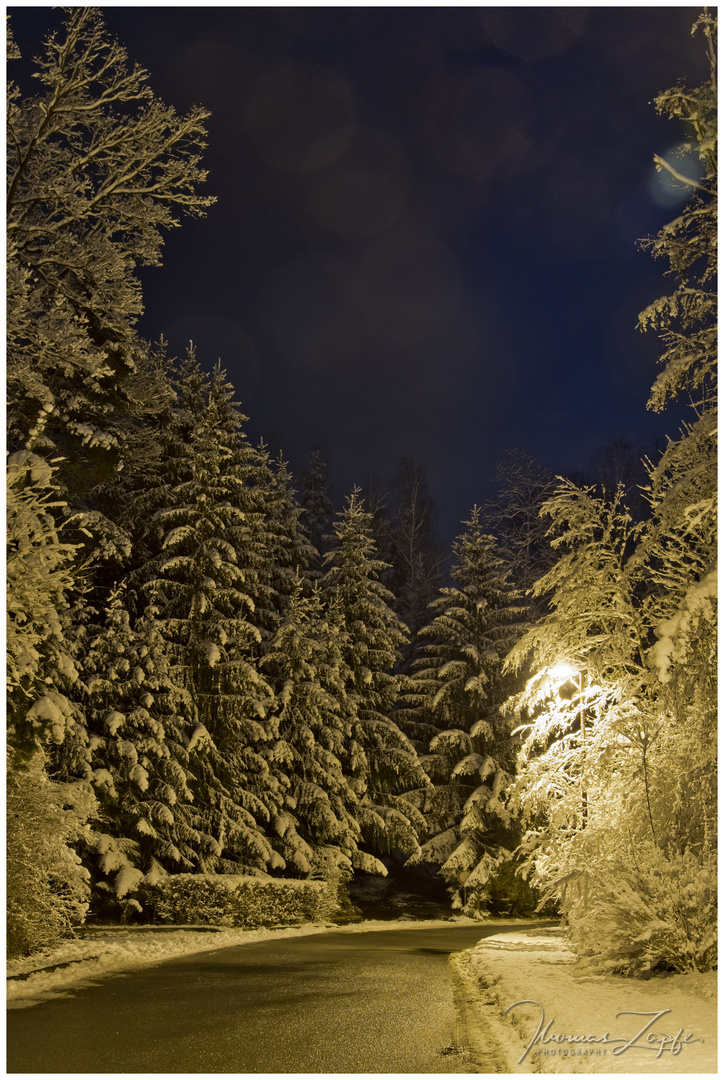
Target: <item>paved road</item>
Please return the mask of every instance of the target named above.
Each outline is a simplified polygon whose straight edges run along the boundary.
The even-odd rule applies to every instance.
[[[179,1073],[385,1072],[396,1073],[494,1072],[493,1062],[474,1061],[470,1053],[443,1053],[444,1048],[465,1046],[467,1039],[454,999],[456,992],[448,953],[472,947],[481,937],[515,927],[498,923],[493,926],[373,931],[353,934],[332,933],[231,947],[173,960],[129,974],[110,977],[95,987],[77,990],[72,996],[8,1013],[8,1071],[48,1073],[108,1072]]]

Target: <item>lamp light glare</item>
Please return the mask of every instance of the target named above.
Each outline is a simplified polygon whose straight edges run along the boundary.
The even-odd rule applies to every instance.
[[[557,679],[564,679],[577,678],[579,675],[579,671],[570,664],[564,662],[556,665],[549,670],[549,675]]]

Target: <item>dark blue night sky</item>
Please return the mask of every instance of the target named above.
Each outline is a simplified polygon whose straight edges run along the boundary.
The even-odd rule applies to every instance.
[[[374,474],[388,479],[403,454],[424,466],[440,512],[440,537],[449,540],[474,503],[489,494],[496,458],[517,444],[555,470],[583,470],[596,447],[621,435],[644,445],[678,427],[677,415],[652,415],[645,406],[656,371],[657,341],[636,331],[637,312],[666,290],[663,268],[635,243],[675,215],[678,203],[654,171],[652,155],[670,153],[684,134],[652,107],[656,93],[683,79],[697,85],[707,73],[702,42],[689,34],[700,8],[657,7],[609,8],[384,8],[109,7],[104,10],[109,27],[150,75],[155,93],[181,111],[197,101],[210,109],[207,189],[219,198],[205,220],[186,223],[167,238],[163,267],[142,272],[146,310],[140,331],[154,341],[163,333],[178,354],[192,338],[205,365],[221,359],[250,418],[249,433],[280,446],[295,472],[303,471],[312,442],[324,441],[337,499]],[[56,9],[8,9],[23,55],[36,53],[42,33],[60,19]]]

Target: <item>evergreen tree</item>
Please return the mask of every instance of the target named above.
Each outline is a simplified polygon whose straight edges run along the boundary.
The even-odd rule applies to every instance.
[[[262,559],[254,530],[249,528],[245,512],[251,469],[248,445],[241,431],[242,417],[220,372],[204,376],[192,350],[182,365],[178,379],[178,405],[169,418],[165,435],[166,455],[159,465],[157,486],[137,499],[136,516],[148,522],[141,539],[151,556],[136,578],[157,610],[169,645],[174,680],[189,693],[198,711],[198,722],[187,749],[205,748],[198,756],[192,788],[196,810],[190,823],[198,832],[214,837],[217,853],[202,862],[202,868],[237,872],[282,865],[264,835],[271,815],[277,810],[283,791],[261,750],[267,739],[266,717],[273,700],[272,688],[258,670],[257,657],[262,634],[254,619],[255,605],[250,594]]]
[[[85,710],[89,735],[89,765],[100,810],[89,850],[96,876],[95,890],[121,899],[134,891],[141,881],[153,882],[167,873],[198,870],[205,856],[216,851],[216,840],[191,827],[193,795],[191,789],[198,751],[189,750],[198,719],[191,695],[174,681],[166,642],[155,609],[149,608],[133,626],[121,592],[112,596],[102,625],[91,625],[86,633],[82,670],[86,693]],[[136,906],[136,900],[126,900],[121,907]]]
[[[333,505],[329,496],[327,481],[327,465],[320,449],[314,449],[311,454],[309,464],[304,477],[301,499],[301,505],[303,509],[302,526],[315,552],[310,567],[310,576],[316,581],[323,575],[323,561],[332,538],[332,530],[334,515]]]
[[[652,389],[648,407],[660,411],[669,401],[684,397],[690,403],[690,416],[677,439],[670,441],[658,462],[650,464],[649,498],[653,515],[640,549],[642,572],[651,586],[646,594],[646,617],[658,638],[648,657],[657,674],[660,703],[666,719],[661,726],[660,751],[686,764],[677,771],[670,793],[677,824],[669,839],[680,851],[687,843],[711,864],[716,846],[716,766],[715,753],[717,702],[717,386],[717,129],[716,18],[705,12],[692,29],[704,32],[710,76],[695,90],[679,84],[656,99],[657,111],[685,123],[686,139],[680,150],[698,154],[703,174],[699,181],[691,181],[658,156],[656,165],[667,170],[692,194],[681,215],[645,245],[668,263],[668,272],[677,284],[672,294],[656,301],[640,315],[641,328],[657,330],[663,344],[662,370]]]
[[[328,858],[349,873],[361,834],[355,815],[358,799],[359,782],[344,770],[350,722],[347,713],[339,627],[324,617],[318,591],[307,597],[304,582],[298,578],[284,619],[279,626],[262,665],[276,693],[273,715],[273,734],[268,753],[276,768],[282,768],[286,792],[283,809],[274,820],[275,846],[289,867],[304,875],[324,865]]]
[[[701,880],[715,878],[717,801],[717,519],[717,236],[718,232],[716,18],[705,12],[692,29],[703,31],[710,68],[709,78],[695,90],[681,85],[661,94],[656,101],[658,111],[686,124],[686,149],[697,153],[704,173],[697,183],[684,178],[669,163],[656,156],[657,164],[672,173],[692,194],[681,215],[645,245],[666,261],[677,286],[672,294],[658,300],[639,316],[643,328],[657,331],[663,343],[662,370],[653,388],[648,407],[659,411],[670,400],[685,398],[690,404],[690,418],[656,463],[650,463],[648,495],[652,519],[640,547],[641,571],[649,586],[645,602],[645,616],[657,639],[647,658],[656,673],[660,719],[654,762],[669,779],[666,826],[658,846],[682,859],[688,850],[697,854],[690,875],[698,875],[694,894],[702,900]],[[709,943],[709,953],[702,947],[694,966],[704,967],[715,952],[714,898],[709,892],[709,919],[698,920]]]
[[[484,533],[480,509],[475,506],[463,534],[455,542],[451,585],[441,588],[439,597],[430,605],[432,619],[421,632],[423,656],[415,664],[408,701],[419,723],[427,721],[429,751],[422,761],[434,785],[427,793],[421,808],[429,823],[428,838],[416,860],[443,864],[442,875],[452,883],[459,869],[473,871],[467,883],[471,905],[477,903],[491,870],[506,844],[511,847],[510,820],[500,796],[510,780],[512,761],[508,726],[500,711],[510,689],[501,675],[503,660],[521,632],[522,607],[510,583],[508,565],[498,552],[494,538]]]
[[[246,494],[245,514],[248,533],[258,554],[253,584],[249,583],[249,591],[255,605],[255,622],[262,634],[260,655],[264,654],[285,615],[300,574],[307,575],[307,570],[315,555],[301,524],[303,511],[296,500],[290,472],[281,457],[274,461],[270,460],[268,449],[263,443],[251,451],[248,490]],[[244,543],[244,550],[249,550],[248,538]]]
[[[692,89],[681,84],[660,94],[655,101],[657,111],[685,124],[685,140],[676,151],[682,156],[695,152],[704,171],[701,180],[691,180],[664,159],[654,154],[657,167],[667,171],[691,195],[681,215],[665,226],[658,235],[643,242],[643,246],[668,262],[668,273],[675,277],[677,286],[673,293],[654,302],[639,317],[641,329],[655,329],[666,348],[661,358],[662,370],[653,387],[649,403],[651,409],[658,411],[682,393],[703,404],[711,399],[716,388],[716,320],[717,298],[715,288],[717,269],[717,133],[716,17],[704,13],[694,25],[693,32],[701,28],[705,38],[711,76],[699,87]]]
[[[321,584],[330,617],[339,620],[343,632],[341,642],[347,700],[351,722],[351,741],[348,747],[349,769],[364,783],[364,792],[356,812],[366,844],[381,853],[389,853],[396,849],[412,853],[418,849],[418,834],[424,827],[424,820],[413,801],[413,791],[429,784],[412,745],[392,718],[398,697],[399,677],[393,674],[406,629],[391,607],[392,596],[379,579],[386,565],[377,558],[372,533],[372,515],[364,509],[358,488],[353,491],[335,525],[336,547],[326,556],[329,568]]]
[[[136,369],[125,382],[125,392],[129,402],[127,413],[116,418],[116,429],[122,452],[121,461],[106,450],[103,469],[89,469],[81,459],[79,467],[87,469],[85,480],[79,484],[75,478],[69,478],[75,512],[70,521],[82,535],[84,557],[92,570],[85,583],[85,595],[102,608],[108,595],[123,577],[138,565],[139,557],[129,508],[138,492],[155,488],[157,480],[157,464],[164,454],[163,429],[176,400],[173,384],[173,361],[168,357],[166,342],[162,339],[156,347],[143,345]]]

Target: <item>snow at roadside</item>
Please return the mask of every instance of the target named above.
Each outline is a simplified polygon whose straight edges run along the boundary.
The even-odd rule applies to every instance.
[[[7,999],[9,1008],[25,1008],[66,994],[70,991],[95,984],[103,977],[126,972],[180,956],[261,941],[333,932],[340,933],[361,933],[377,930],[426,929],[452,925],[476,925],[474,920],[463,917],[446,920],[369,920],[345,926],[323,923],[274,930],[268,929],[140,929],[97,931],[56,947],[8,963]],[[16,978],[29,973],[27,978]]]
[[[502,1071],[524,1073],[540,1072],[647,1073],[704,1073],[717,1071],[717,973],[656,976],[644,981],[604,975],[574,975],[575,956],[557,931],[535,928],[487,937],[473,949],[454,955],[452,964],[465,981],[469,1008],[468,1029],[480,1048],[504,1065]],[[621,1050],[627,1041],[634,1044]]]

